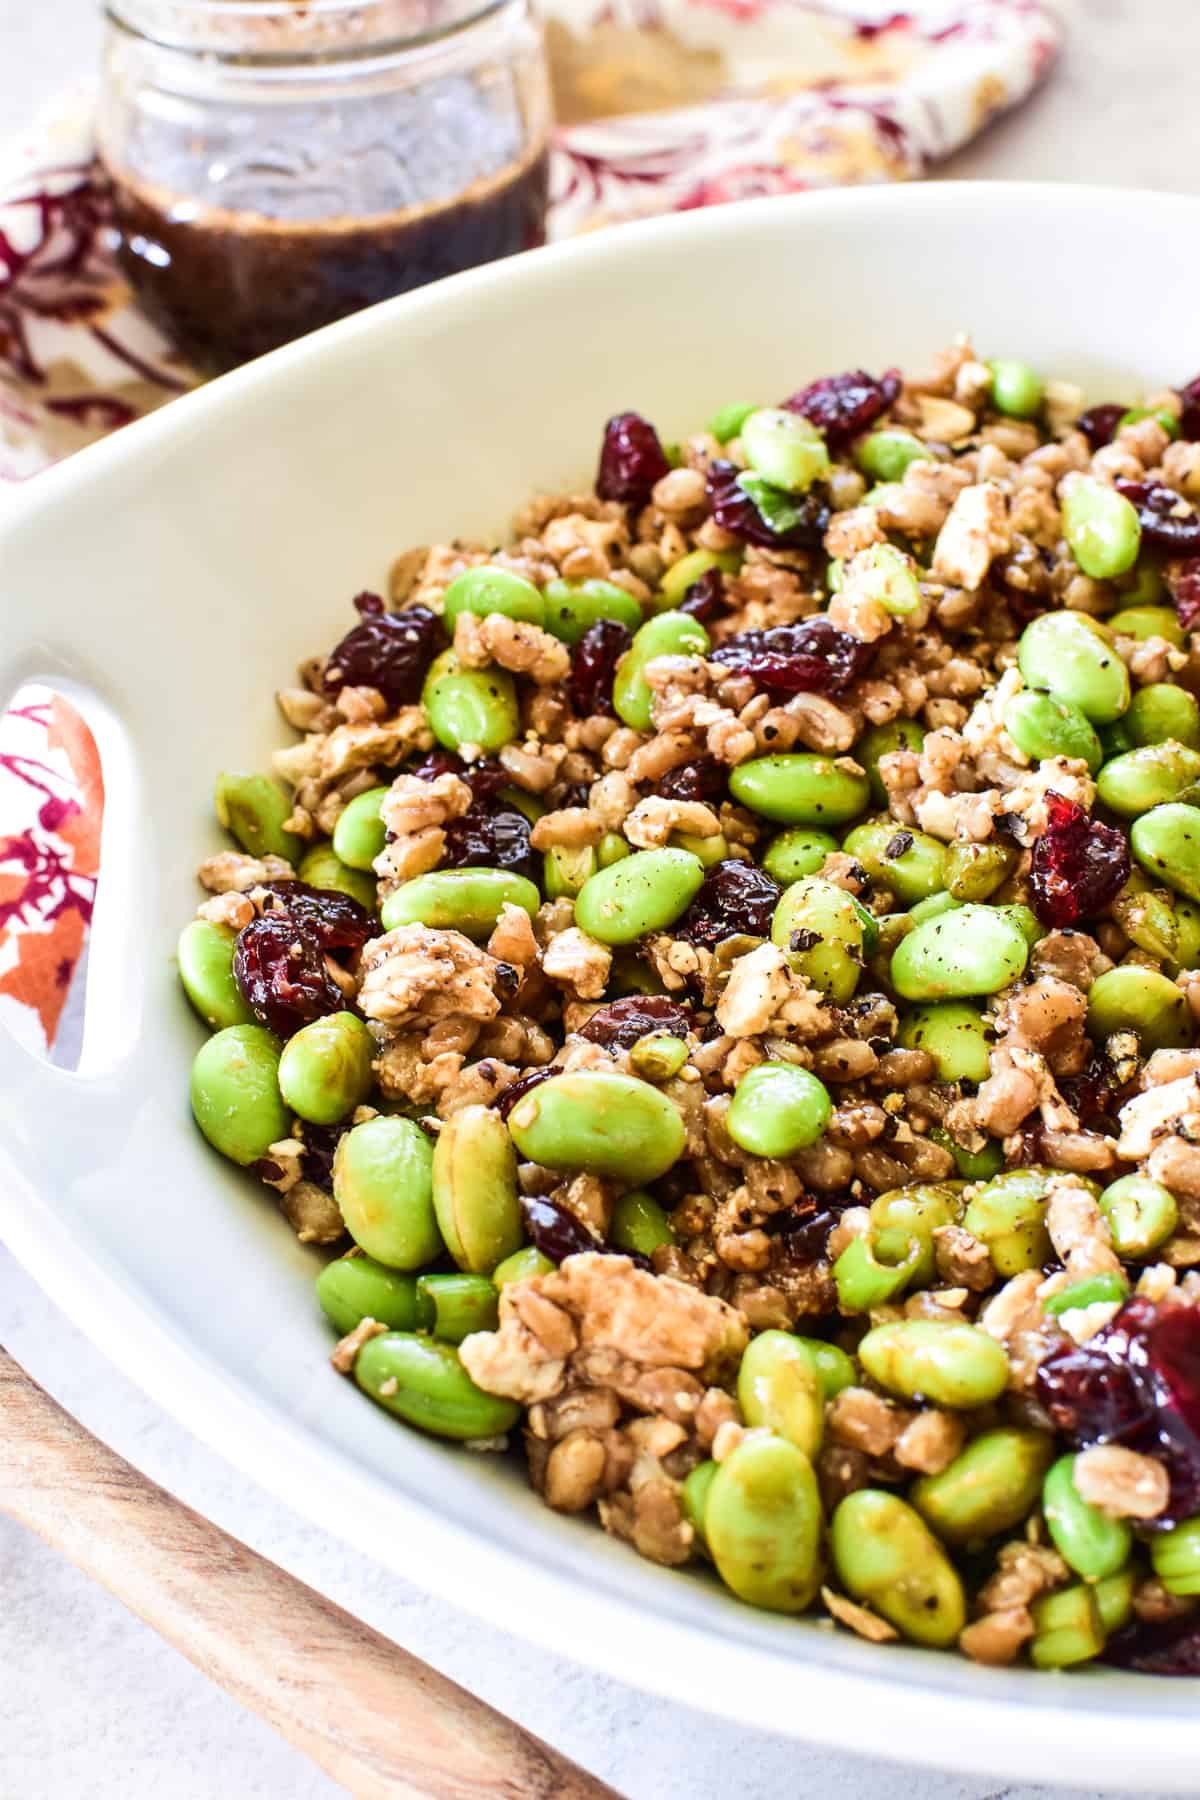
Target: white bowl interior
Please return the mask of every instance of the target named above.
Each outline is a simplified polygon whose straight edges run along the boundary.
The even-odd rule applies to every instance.
[[[614,1673],[751,1722],[842,1745],[997,1773],[1188,1788],[1194,1689],[1096,1670],[1066,1678],[985,1669],[748,1611],[703,1576],[660,1571],[586,1525],[545,1512],[509,1463],[450,1450],[394,1425],[334,1375],[310,1282],[317,1266],[254,1184],[209,1153],[189,1122],[186,1071],[202,1032],[180,996],[171,962],[176,934],[195,906],[194,863],[219,841],[208,802],[218,768],[259,766],[288,737],[271,699],[302,656],[337,640],[357,589],[382,585],[392,556],[415,543],[497,532],[528,492],[589,482],[604,417],[633,405],[674,438],[726,400],[775,398],[831,368],[923,364],[958,331],[970,329],[982,353],[1018,355],[1107,399],[1191,374],[1200,357],[1195,305],[1200,204],[1078,189],[942,186],[759,202],[612,233],[448,283],[337,327],[184,401],[31,485],[0,534],[0,702],[20,678],[39,677],[80,698],[100,740],[109,795],[83,1063],[76,1076],[45,1069],[0,1034],[0,1230],[47,1287],[110,1353],[201,1435],[315,1517],[431,1587]]]

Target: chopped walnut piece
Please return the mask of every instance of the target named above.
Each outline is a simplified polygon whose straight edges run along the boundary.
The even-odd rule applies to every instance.
[[[1033,1637],[1035,1628],[1029,1609],[1021,1604],[990,1611],[963,1629],[958,1638],[959,1648],[971,1659],[988,1666],[1005,1666],[1014,1661],[1025,1643]]]
[[[351,1375],[359,1351],[365,1343],[375,1337],[386,1333],[388,1327],[371,1318],[364,1318],[351,1332],[341,1338],[331,1353],[330,1360],[334,1368],[341,1374]]]
[[[406,924],[370,942],[362,953],[358,1006],[366,1017],[396,1028],[461,1013],[469,1018],[489,1020],[499,1012],[501,1001],[495,989],[503,965],[459,932]]]
[[[820,1589],[822,1600],[831,1616],[861,1637],[876,1643],[898,1641],[899,1634],[894,1627],[868,1608],[850,1600],[826,1586]]]
[[[1104,1444],[1085,1449],[1077,1455],[1073,1468],[1072,1480],[1081,1498],[1112,1518],[1156,1519],[1165,1509],[1169,1498],[1169,1480],[1165,1466],[1155,1459],[1114,1444]]]

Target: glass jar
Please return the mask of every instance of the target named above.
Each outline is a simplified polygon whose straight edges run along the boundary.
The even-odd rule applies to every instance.
[[[541,36],[522,0],[110,0],[98,133],[100,156],[111,178],[122,263],[144,307],[189,358],[205,369],[229,367],[386,297],[543,241],[549,104]]]

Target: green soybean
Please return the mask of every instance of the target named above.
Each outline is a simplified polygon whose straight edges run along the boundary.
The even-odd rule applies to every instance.
[[[888,1391],[910,1398],[922,1397],[947,1408],[972,1409],[997,1399],[1007,1386],[1009,1372],[1008,1357],[1002,1345],[976,1326],[937,1320],[906,1320],[879,1326],[867,1333],[858,1347],[858,1359],[871,1377]]]
[[[888,794],[879,772],[879,762],[883,756],[903,751],[920,752],[925,736],[924,730],[915,720],[900,718],[883,725],[868,727],[859,739],[854,752],[855,758],[867,773],[871,797],[876,805],[884,806],[888,805]]]
[[[485,1440],[502,1435],[517,1424],[522,1410],[517,1402],[485,1393],[474,1384],[461,1363],[456,1346],[422,1336],[392,1331],[369,1339],[357,1353],[352,1374],[358,1386],[375,1402],[406,1422],[431,1434],[460,1441]]]
[[[634,1077],[589,1068],[549,1078],[520,1098],[509,1115],[508,1127],[522,1157],[552,1169],[579,1170],[616,1176],[632,1185],[640,1185],[662,1176],[682,1154],[685,1134],[680,1112],[660,1090]]]
[[[920,1286],[932,1281],[935,1273],[933,1234],[937,1229],[958,1223],[964,1209],[956,1188],[935,1183],[916,1183],[879,1193],[869,1207],[874,1254],[885,1264],[899,1264],[908,1254],[914,1240],[922,1247],[913,1280]]]
[[[633,1072],[643,1079],[659,1083],[672,1079],[680,1071],[688,1057],[688,1046],[684,1040],[665,1031],[647,1033],[630,1047],[629,1057]]]
[[[1043,1310],[1050,1318],[1059,1318],[1066,1312],[1100,1303],[1121,1303],[1128,1295],[1128,1283],[1124,1276],[1113,1271],[1107,1271],[1080,1280],[1044,1299]]]
[[[875,482],[888,483],[899,482],[908,466],[914,461],[929,460],[931,453],[928,446],[910,432],[897,428],[883,428],[858,439],[854,447],[855,459],[860,469]]]
[[[444,747],[457,751],[468,745],[487,752],[496,752],[518,736],[520,720],[515,687],[511,675],[495,667],[486,670],[464,669],[452,648],[439,655],[431,665],[422,692],[422,702],[435,737]]]
[[[1030,948],[1019,925],[1004,909],[967,903],[950,914],[921,923],[900,942],[891,961],[891,982],[902,999],[923,1000],[966,998],[994,993],[1014,982],[1024,971]]]
[[[1189,691],[1172,683],[1152,683],[1134,692],[1124,723],[1138,746],[1161,744],[1171,740],[1194,751],[1200,749],[1200,705]]]
[[[330,843],[314,847],[305,854],[298,867],[299,878],[313,887],[344,893],[371,913],[377,909],[377,885],[373,875],[348,866],[338,857]]]
[[[208,1142],[223,1155],[242,1165],[249,1165],[265,1154],[271,1145],[291,1135],[291,1115],[281,1096],[277,1072],[282,1048],[276,1037],[260,1025],[240,1024],[219,1030],[201,1046],[193,1062],[190,1081],[191,1108],[197,1124]]]
[[[968,1203],[963,1221],[964,1227],[986,1246],[997,1274],[1005,1279],[1029,1269],[1041,1268],[1053,1252],[1045,1221],[1045,1201],[1049,1189],[1048,1172],[1036,1169],[1015,1169],[999,1174],[978,1190]]]
[[[613,1205],[608,1235],[608,1243],[621,1250],[651,1257],[656,1249],[674,1244],[676,1239],[667,1214],[657,1200],[647,1192],[636,1188],[618,1197]]]
[[[603,620],[614,620],[636,633],[642,622],[641,607],[631,594],[613,582],[597,578],[574,581],[557,578],[548,583],[545,590],[545,629],[568,644],[575,645],[593,625]]]
[[[699,859],[684,850],[668,848],[660,850],[639,851],[591,876],[580,890],[575,907],[576,923],[593,938],[606,945],[628,945],[675,922],[689,906],[704,879],[704,869]]]
[[[332,1260],[320,1272],[315,1283],[318,1301],[327,1318],[341,1336],[347,1335],[365,1319],[372,1319],[392,1330],[409,1331],[428,1329],[432,1323],[432,1308],[419,1296],[416,1276],[395,1271],[362,1254],[355,1253]]]
[[[906,914],[911,928],[959,910],[964,903],[957,900],[948,892],[943,892],[918,903]]]
[[[1030,1658],[1036,1668],[1057,1668],[1071,1666],[1096,1657],[1104,1648],[1105,1634],[1094,1595],[1090,1586],[1079,1584],[1044,1596],[1033,1603],[1030,1609],[1036,1632],[1029,1646]]]
[[[243,850],[252,857],[278,856],[295,865],[303,851],[303,840],[284,827],[293,810],[291,802],[276,782],[261,774],[224,772],[217,777],[214,792],[214,807],[219,822],[235,839]]]
[[[432,1143],[415,1122],[399,1116],[379,1116],[351,1128],[339,1140],[333,1163],[333,1194],[350,1234],[366,1253],[385,1266],[408,1271],[422,1268],[441,1254],[443,1247],[432,1199]]]
[[[949,1001],[907,1009],[902,1015],[897,1040],[903,1048],[923,1050],[935,1060],[937,1081],[946,1083],[964,1081],[979,1083],[989,1077],[990,1033],[980,1010],[966,1002]]]
[[[368,1098],[373,1082],[372,1064],[377,1046],[363,1019],[350,1012],[342,1011],[316,1019],[296,1032],[285,1045],[278,1066],[278,1081],[283,1100],[301,1118],[317,1125],[332,1125],[345,1118]]]
[[[1200,809],[1177,802],[1156,807],[1133,823],[1130,832],[1131,847],[1138,862],[1153,878],[1164,883],[1194,901],[1200,901]]]
[[[1134,1031],[1144,1052],[1185,1045],[1192,1039],[1191,1018],[1185,995],[1172,981],[1159,972],[1137,964],[1124,964],[1107,971],[1097,978],[1087,993],[1087,1031],[1100,1042],[1116,1032]]]
[[[767,1427],[814,1459],[822,1441],[824,1416],[824,1393],[815,1360],[805,1344],[784,1330],[766,1330],[754,1337],[743,1355],[738,1373],[737,1396],[743,1419],[749,1427]]]
[[[212,1030],[253,1023],[254,1017],[233,976],[233,956],[237,938],[237,932],[202,919],[193,919],[184,929],[179,938],[177,954],[180,977],[186,996],[197,1013]]]
[[[839,1003],[846,1003],[855,993],[867,952],[864,921],[852,894],[817,875],[804,878],[787,889],[776,906],[771,927],[772,942],[793,952],[795,968],[824,995]]]
[[[953,1155],[958,1176],[969,1182],[988,1181],[1003,1168],[1005,1159],[1001,1143],[994,1139],[987,1139],[979,1150],[971,1150],[954,1138],[948,1129],[937,1124],[929,1128],[929,1138]]]
[[[990,360],[987,365],[992,377],[991,400],[996,410],[1008,416],[1023,419],[1032,419],[1040,412],[1043,401],[1043,388],[1040,378],[1028,364],[1018,360],[1002,358]]]
[[[1056,1460],[1046,1473],[1042,1495],[1043,1512],[1053,1543],[1069,1567],[1086,1581],[1096,1582],[1118,1572],[1129,1560],[1133,1541],[1130,1526],[1122,1519],[1114,1518],[1084,1500],[1075,1487],[1073,1474],[1076,1457],[1070,1453]]]
[[[920,1478],[911,1489],[911,1503],[943,1542],[957,1546],[1014,1529],[1020,1525],[1036,1504],[1054,1452],[1054,1439],[1046,1433],[1030,1429],[1005,1427],[981,1433],[941,1472]]]
[[[1097,784],[1098,797],[1110,810],[1127,819],[1134,819],[1158,805],[1172,801],[1200,778],[1200,753],[1176,742],[1168,741],[1142,745],[1108,761],[1100,771]]]
[[[772,840],[761,859],[764,870],[781,885],[786,886],[806,876],[818,873],[827,856],[839,848],[837,839],[830,833],[804,828],[794,828],[777,834]]]
[[[986,843],[956,842],[945,849],[943,869],[946,891],[959,903],[977,902],[989,898],[1012,874],[1019,860],[1019,853],[1015,847],[998,842]]]
[[[824,1084],[808,1070],[783,1062],[766,1061],[749,1070],[738,1083],[727,1115],[726,1128],[734,1144],[754,1155],[785,1160],[815,1143],[824,1133],[832,1113],[832,1100]]]
[[[418,1294],[431,1314],[430,1330],[434,1338],[457,1345],[474,1332],[496,1330],[499,1322],[499,1291],[493,1281],[481,1274],[459,1272],[422,1275],[416,1279]]]
[[[513,1282],[526,1280],[552,1271],[555,1265],[532,1245],[528,1245],[504,1259],[492,1272],[492,1280],[498,1290]]]
[[[819,431],[801,414],[782,408],[762,408],[751,413],[743,420],[739,436],[748,465],[771,484],[790,493],[804,492],[829,471],[830,462],[827,447]]]
[[[1028,688],[1041,688],[1081,711],[1093,725],[1108,725],[1123,715],[1130,702],[1130,683],[1127,668],[1110,642],[1107,634],[1085,615],[1067,610],[1040,615],[1025,628],[1018,647],[1019,667]]]
[[[830,1530],[831,1550],[840,1582],[853,1598],[870,1606],[907,1638],[925,1646],[947,1648],[954,1644],[966,1621],[965,1597],[958,1573],[918,1513],[894,1493],[867,1488],[847,1496],[835,1509]]]
[[[1176,1231],[1180,1219],[1176,1199],[1165,1186],[1147,1176],[1133,1174],[1120,1177],[1109,1185],[1099,1197],[1099,1206],[1109,1225],[1114,1250],[1123,1259],[1140,1260],[1151,1255]]]
[[[376,859],[385,848],[387,835],[381,816],[382,803],[390,790],[385,786],[376,786],[354,797],[340,814],[333,831],[333,847],[340,860],[353,869],[371,870]]]
[[[543,854],[543,888],[547,899],[577,896],[586,882],[598,869],[599,863],[595,848],[590,846],[572,847],[555,845]]]
[[[1133,1566],[1127,1567],[1090,1585],[1103,1631],[1107,1638],[1127,1624],[1133,1613],[1133,1598],[1137,1583],[1137,1574]]]
[[[1125,573],[1136,562],[1140,546],[1141,528],[1137,513],[1132,504],[1112,487],[1093,477],[1081,476],[1061,503],[1064,535],[1075,560],[1084,573],[1096,579],[1110,579]]]
[[[717,409],[708,420],[706,430],[724,444],[737,437],[746,419],[757,409],[753,404],[730,403]]]
[[[509,1131],[496,1111],[481,1103],[458,1108],[443,1124],[434,1147],[432,1161],[432,1203],[441,1235],[452,1257],[463,1271],[486,1274],[521,1247],[524,1237],[519,1200],[516,1157]]]
[[[827,1401],[846,1388],[857,1383],[857,1374],[852,1358],[838,1346],[823,1339],[796,1335],[796,1341],[805,1346],[813,1360],[821,1387],[822,1397]]]
[[[506,903],[520,907],[533,917],[541,903],[541,896],[532,881],[510,870],[481,867],[467,867],[429,872],[405,882],[388,894],[380,911],[385,931],[413,923],[436,929],[455,929],[474,939],[488,936],[495,926]]]
[[[994,909],[1008,917],[1022,933],[1029,948],[1033,947],[1047,934],[1031,907],[1018,903]]]
[[[719,1466],[715,1460],[709,1459],[693,1468],[683,1482],[681,1499],[685,1516],[693,1528],[697,1545],[707,1557],[708,1551],[705,1529],[705,1517],[709,1492]]]
[[[1169,1593],[1180,1596],[1200,1595],[1200,1515],[1184,1521],[1151,1539],[1151,1560],[1155,1573]]]
[[[743,762],[732,771],[729,783],[733,797],[758,815],[781,824],[826,827],[848,823],[865,810],[871,794],[866,776],[817,753],[793,753],[767,756]]]
[[[858,825],[847,834],[842,849],[860,862],[874,881],[890,889],[901,905],[907,907],[942,890],[945,885],[946,848],[942,843],[920,831],[897,827],[893,820],[871,820]]]
[[[832,1268],[840,1312],[850,1316],[866,1313],[897,1298],[915,1278],[925,1256],[925,1246],[921,1238],[911,1237],[902,1255],[890,1262],[882,1260],[866,1236],[855,1236],[839,1255]]]
[[[448,584],[443,597],[443,616],[447,632],[453,638],[456,619],[462,611],[485,617],[495,613],[541,626],[545,618],[545,605],[542,594],[532,583],[506,568],[484,564],[465,569]]]
[[[686,596],[688,589],[705,574],[715,568],[727,574],[735,574],[740,566],[742,552],[738,549],[713,553],[699,549],[687,553],[668,568],[660,579],[660,594],[668,609],[675,609]]]
[[[814,1600],[820,1581],[821,1506],[812,1464],[802,1451],[779,1436],[764,1433],[747,1435],[718,1467],[704,1499],[703,1526],[707,1548],[723,1581],[737,1596],[755,1607],[786,1613],[800,1613]]]
[[[706,655],[710,647],[709,634],[694,617],[679,611],[668,611],[659,614],[642,625],[635,635],[630,648],[618,663],[613,689],[613,708],[623,723],[642,732],[651,732],[653,695],[641,672],[648,662],[666,655],[693,657]]]
[[[1129,605],[1108,617],[1106,623],[1114,634],[1128,636],[1143,641],[1151,637],[1161,637],[1177,648],[1184,648],[1185,636],[1173,607],[1150,604]]]
[[[911,556],[889,544],[871,545],[856,556],[854,570],[856,590],[862,597],[875,601],[890,615],[903,617],[916,611],[923,604],[916,566]]]
[[[1026,687],[1013,696],[1004,709],[1004,728],[1022,751],[1035,761],[1061,756],[1085,761],[1094,775],[1104,758],[1100,741],[1090,721],[1079,707],[1042,690]]]

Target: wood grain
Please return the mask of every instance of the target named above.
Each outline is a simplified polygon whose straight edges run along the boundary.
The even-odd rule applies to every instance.
[[[0,1349],[0,1506],[104,1587],[243,1705],[262,1718],[360,1800],[620,1800],[619,1796],[534,1736],[184,1506],[90,1435]]]

